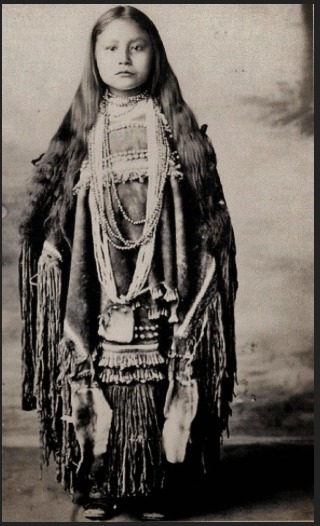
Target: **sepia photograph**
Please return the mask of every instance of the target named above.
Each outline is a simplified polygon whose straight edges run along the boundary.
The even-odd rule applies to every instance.
[[[314,522],[314,169],[313,4],[6,4],[2,5],[3,42],[2,137],[2,516],[4,522],[138,522],[142,521],[233,522]]]

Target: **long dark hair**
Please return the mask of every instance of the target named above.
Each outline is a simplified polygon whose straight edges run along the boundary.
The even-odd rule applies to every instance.
[[[139,10],[130,6],[119,6],[109,10],[98,19],[91,32],[86,61],[82,78],[71,105],[58,130],[52,139],[45,154],[35,162],[36,167],[30,194],[30,201],[21,224],[21,232],[24,237],[33,236],[34,229],[42,225],[44,233],[51,231],[68,238],[67,224],[68,216],[73,204],[72,190],[78,176],[81,164],[87,153],[87,142],[88,134],[96,119],[100,102],[106,88],[99,74],[95,58],[95,49],[97,38],[113,20],[127,18],[133,20],[149,34],[154,52],[154,58],[148,86],[151,95],[158,98],[168,122],[172,130],[173,138],[180,156],[184,170],[194,194],[198,197],[199,209],[205,218],[207,211],[202,199],[206,194],[207,157],[214,152],[211,146],[200,131],[195,116],[182,97],[178,81],[168,61],[162,40],[157,29],[151,20]]]

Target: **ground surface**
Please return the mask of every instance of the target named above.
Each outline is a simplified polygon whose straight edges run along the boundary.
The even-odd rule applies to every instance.
[[[223,448],[218,490],[208,488],[208,500],[201,503],[199,498],[191,504],[191,510],[186,510],[186,501],[174,510],[178,515],[175,520],[196,521],[313,521],[313,446],[305,442],[263,441],[259,443],[226,445]],[[82,511],[73,504],[60,486],[54,482],[54,472],[53,467],[43,474],[43,480],[39,481],[38,452],[35,448],[5,448],[3,458],[4,475],[3,486],[3,522],[87,522],[82,515]],[[123,509],[110,522],[133,522],[138,519],[133,513]]]

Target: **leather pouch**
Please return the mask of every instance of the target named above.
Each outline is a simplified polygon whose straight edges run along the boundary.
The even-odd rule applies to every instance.
[[[134,327],[135,321],[134,316],[134,312],[131,306],[127,305],[119,305],[115,304],[106,311],[100,315],[100,319],[98,333],[101,337],[108,341],[122,343],[130,343],[133,341],[134,333]]]

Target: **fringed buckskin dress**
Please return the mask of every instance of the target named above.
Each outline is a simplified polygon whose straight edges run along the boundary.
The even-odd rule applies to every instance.
[[[203,197],[214,210],[212,226],[200,224],[192,207],[192,199],[168,125],[157,101],[144,94],[125,104],[109,95],[103,99],[96,123],[90,133],[88,155],[81,167],[79,180],[74,189],[76,199],[73,242],[71,256],[64,259],[64,252],[53,237],[48,236],[39,255],[28,241],[24,241],[20,262],[24,370],[23,389],[25,410],[37,407],[40,416],[42,456],[45,463],[53,451],[57,467],[57,478],[72,492],[86,481],[90,495],[120,498],[151,495],[163,486],[165,459],[173,463],[184,461],[191,441],[199,464],[206,473],[210,470],[213,442],[227,427],[236,368],[234,345],[234,304],[237,285],[233,233],[214,159],[208,159],[208,176],[211,180],[212,195]],[[36,291],[32,278],[37,273]]]

